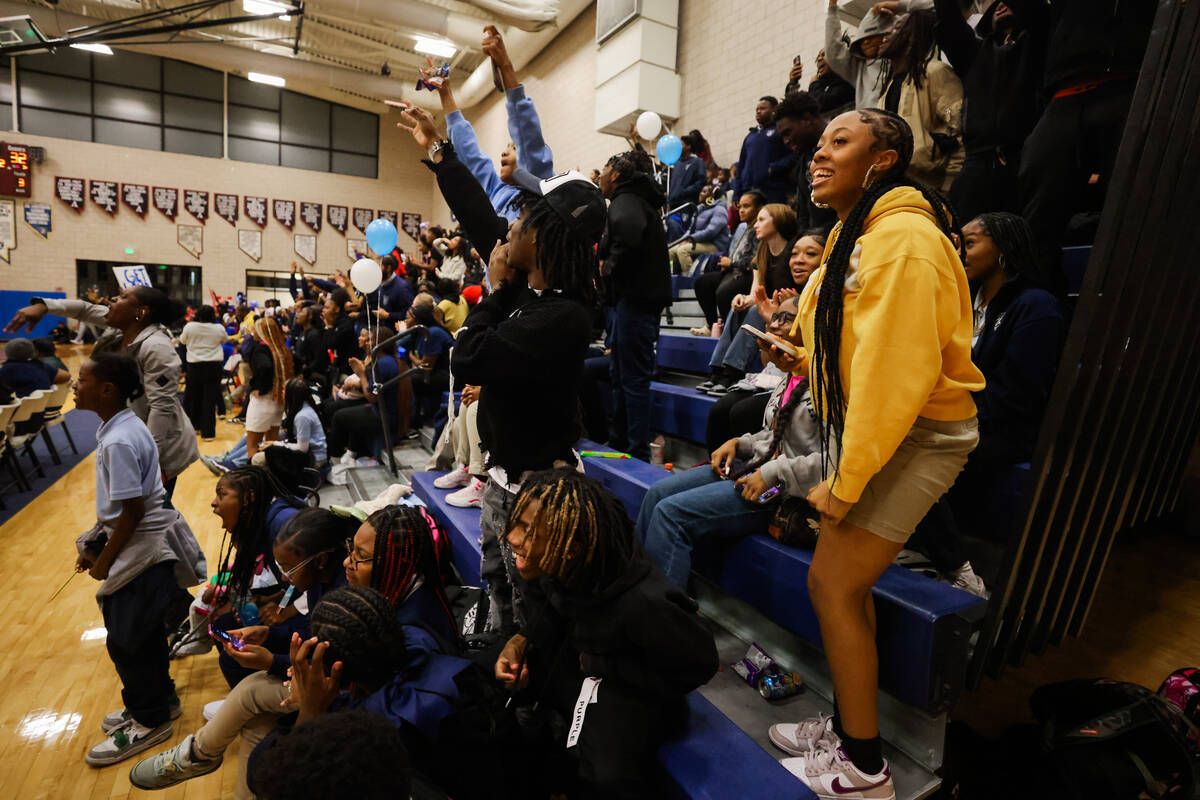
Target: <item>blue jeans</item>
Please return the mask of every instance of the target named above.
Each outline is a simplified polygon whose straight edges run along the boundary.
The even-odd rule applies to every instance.
[[[675,475],[652,486],[645,496],[635,527],[650,558],[677,585],[686,589],[691,566],[691,553],[696,543],[709,536],[738,537],[767,532],[773,506],[749,502],[743,499],[734,481],[718,478],[709,465],[705,465]]]
[[[248,450],[246,444],[246,437],[242,436],[239,440],[231,449],[221,456],[219,460],[227,462],[236,467],[243,467],[249,464]]]
[[[752,305],[747,309],[739,312],[731,310],[710,361],[710,369],[729,368],[744,373],[761,371],[762,367],[760,353],[754,337],[740,329],[743,324],[749,324],[757,329],[765,331],[766,327],[756,307]]]
[[[650,386],[655,366],[655,347],[657,342],[660,314],[638,310],[625,301],[619,301],[613,313],[611,340],[610,378],[613,402],[612,434],[609,442],[614,448],[644,460],[649,460],[650,416]]]

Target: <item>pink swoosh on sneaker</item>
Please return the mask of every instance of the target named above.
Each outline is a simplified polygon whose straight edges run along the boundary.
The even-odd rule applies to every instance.
[[[835,777],[831,787],[836,794],[847,794],[866,791],[883,786],[891,778],[887,774],[883,779],[875,783],[860,787],[848,787],[843,785],[839,776]]]

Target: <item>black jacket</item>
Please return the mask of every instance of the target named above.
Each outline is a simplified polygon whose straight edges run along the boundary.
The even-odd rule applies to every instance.
[[[268,346],[261,342],[254,342],[247,361],[251,371],[251,376],[249,382],[249,389],[261,395],[270,394],[273,388],[274,380],[274,359]]]
[[[1064,341],[1066,326],[1061,304],[1051,293],[1033,286],[1020,277],[1007,282],[987,306],[983,330],[972,351],[972,359],[986,378],[986,388],[974,394],[980,428],[980,445],[972,458],[1018,463],[1029,460],[1032,456],[1044,412],[1054,381]]]
[[[1046,44],[1050,23],[1050,11],[1043,2],[1011,3],[1020,26],[1009,44],[993,29],[994,6],[989,9],[974,30],[965,22],[956,0],[934,0],[938,21],[935,31],[938,44],[963,82],[964,102],[963,138],[967,152],[1006,149],[1015,160],[1026,138],[1036,125],[1043,106],[1042,85],[1045,70]]]
[[[442,149],[443,159],[437,164],[427,160],[423,161],[435,174],[439,188],[451,212],[458,221],[463,232],[476,249],[485,265],[489,263],[492,249],[507,238],[508,222],[502,217],[497,215],[485,191],[469,170],[458,158],[452,146],[448,145]]]
[[[1049,93],[1087,81],[1113,74],[1136,74],[1140,69],[1158,3],[1153,0],[1050,0],[1053,25],[1048,47],[1044,87]],[[1006,0],[1006,4],[1019,14],[1042,0]]]
[[[606,296],[610,303],[625,301],[644,312],[657,313],[671,303],[671,281],[666,232],[659,211],[664,201],[663,192],[650,176],[640,172],[636,172],[614,188],[608,212],[608,224],[599,246],[599,254],[604,263],[602,273],[605,283]]]
[[[350,375],[351,371],[348,363],[349,359],[359,354],[358,339],[353,320],[346,314],[342,314],[335,321],[333,326],[323,330],[323,341],[325,349],[334,352],[334,367],[336,373]]]
[[[326,378],[329,366],[329,357],[324,345],[323,329],[318,327],[311,327],[305,330],[293,329],[293,350],[297,371],[310,380],[316,377]]]
[[[816,77],[808,86],[807,91],[817,101],[822,114],[828,116],[844,107],[853,105],[855,101],[855,87],[830,69],[822,76]],[[800,87],[789,84],[785,95],[797,91]]]
[[[696,613],[698,605],[641,554],[608,588],[595,597],[583,597],[569,592],[552,579],[544,578],[525,585],[527,627],[521,632],[530,640],[530,647],[553,650],[565,639],[577,654],[584,674],[627,686],[660,703],[675,700],[704,684],[719,670],[718,655],[712,634]]]

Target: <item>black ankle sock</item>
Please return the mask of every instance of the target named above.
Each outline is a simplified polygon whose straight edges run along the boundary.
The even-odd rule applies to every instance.
[[[881,741],[878,736],[867,739],[856,739],[843,733],[839,733],[842,748],[853,764],[862,772],[869,775],[875,775],[881,772],[883,768],[883,760],[881,750]]]

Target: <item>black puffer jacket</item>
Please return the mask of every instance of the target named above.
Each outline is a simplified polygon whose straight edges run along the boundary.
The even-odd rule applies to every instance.
[[[602,260],[606,297],[611,304],[624,301],[643,311],[656,314],[671,303],[671,284],[666,232],[659,212],[665,200],[662,191],[650,176],[636,171],[614,189],[609,208],[607,229],[600,243],[599,254]]]

